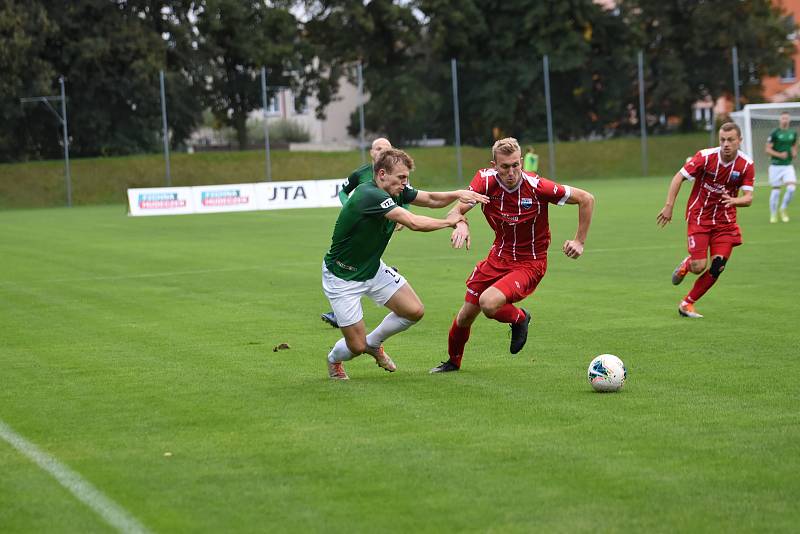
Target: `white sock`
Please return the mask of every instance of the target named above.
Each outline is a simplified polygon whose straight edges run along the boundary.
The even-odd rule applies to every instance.
[[[351,360],[355,356],[348,348],[346,344],[345,338],[341,338],[336,343],[331,351],[328,356],[328,361],[331,363],[346,361]]]
[[[367,345],[373,348],[377,348],[388,338],[396,334],[406,330],[417,322],[399,316],[391,311],[376,328],[366,336]]]
[[[770,207],[770,211],[772,215],[776,215],[777,213],[780,200],[780,188],[773,188],[771,191],[769,203]]]
[[[788,206],[792,199],[795,191],[795,185],[788,185],[786,188],[781,206],[781,209],[785,210]]]

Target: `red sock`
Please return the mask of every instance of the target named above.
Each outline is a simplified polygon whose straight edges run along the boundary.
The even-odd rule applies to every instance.
[[[516,307],[509,303],[507,303],[498,309],[493,318],[499,322],[515,324],[520,322],[525,319],[525,314],[521,309]]]
[[[698,277],[689,293],[684,299],[686,302],[693,303],[700,299],[715,283],[716,279],[706,270]]]
[[[448,348],[449,360],[454,364],[460,368],[461,360],[463,356],[464,348],[470,336],[470,327],[458,327],[455,318],[449,332],[448,343]]]

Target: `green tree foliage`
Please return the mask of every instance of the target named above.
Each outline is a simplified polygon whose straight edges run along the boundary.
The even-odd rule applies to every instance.
[[[622,21],[590,0],[574,0],[562,2],[538,2],[531,0],[511,2],[491,1],[421,0],[419,6],[428,18],[431,61],[441,63],[455,56],[459,63],[459,83],[463,137],[468,142],[484,144],[493,137],[513,134],[520,137],[539,139],[546,137],[546,115],[542,58],[547,53],[550,63],[551,94],[557,134],[564,139],[605,132],[610,126],[622,121],[633,81],[631,67],[635,59],[626,39],[627,31]]]
[[[305,65],[311,58],[304,53],[306,49],[300,41],[299,24],[286,7],[271,6],[260,0],[206,0],[198,11],[199,50],[203,62],[204,74],[210,81],[207,93],[207,101],[218,120],[235,129],[240,149],[248,146],[247,119],[250,112],[263,106],[259,79],[261,67],[265,66],[268,70],[270,86],[297,86],[297,80]]]
[[[196,3],[183,0],[164,0],[156,2],[149,0],[117,0],[130,12],[143,20],[148,28],[162,39],[163,64],[161,68],[165,71],[165,88],[168,111],[168,120],[172,145],[176,145],[185,140],[202,120],[202,113],[204,102],[204,93],[203,66],[197,51],[197,32],[193,16]]]
[[[649,113],[680,116],[685,129],[691,127],[691,105],[699,96],[734,95],[731,48],[737,46],[744,101],[759,101],[761,97],[761,80],[762,76],[777,75],[788,67],[795,50],[787,35],[796,29],[794,23],[771,0],[750,0],[745,2],[724,0],[706,0],[701,2],[693,0],[621,0],[621,16],[632,29],[634,43],[645,50],[646,80]]]
[[[58,152],[60,125],[57,118],[41,104],[21,105],[19,99],[23,97],[52,95],[57,94],[56,74],[51,64],[43,58],[47,47],[47,42],[57,29],[39,1],[0,0],[0,74],[0,117],[2,121],[0,128],[0,161],[16,159],[20,153],[30,157],[48,156]]]
[[[163,41],[160,36],[146,28],[146,22],[121,3],[116,5],[102,0],[83,0],[52,5],[48,12],[50,18],[58,25],[59,31],[48,44],[45,57],[55,70],[66,76],[71,143],[71,150],[78,156],[122,154],[157,148],[158,144],[160,110],[159,105],[158,71],[163,62]]]
[[[365,122],[367,130],[387,135],[396,143],[418,137],[430,128],[432,114],[441,108],[441,96],[419,81],[426,76],[427,63],[424,56],[424,43],[422,23],[415,15],[410,4],[394,2],[390,0],[373,0],[368,3],[357,0],[319,0],[305,3],[311,18],[305,25],[307,39],[315,48],[319,60],[316,81],[320,106],[325,106],[337,91],[342,77],[347,77],[352,83],[356,83],[356,65],[360,62],[363,67],[364,87],[369,101],[365,108]],[[348,131],[357,136],[359,129],[358,110],[352,113]],[[324,109],[318,108],[318,115],[324,115]]]
[[[616,9],[606,10],[591,0],[538,1],[532,0],[73,0],[69,2],[0,0],[0,160],[61,157],[59,122],[43,104],[19,106],[19,97],[58,94],[58,76],[66,78],[72,151],[74,155],[124,154],[160,149],[161,120],[158,70],[166,70],[168,113],[173,145],[182,142],[199,122],[201,110],[210,108],[219,122],[236,129],[239,146],[247,146],[247,116],[261,105],[260,68],[269,68],[269,86],[291,86],[300,105],[309,94],[318,98],[317,115],[324,118],[326,106],[336,99],[342,78],[355,82],[355,64],[362,63],[367,97],[366,128],[400,143],[426,136],[453,138],[450,58],[457,58],[462,140],[482,146],[500,134],[536,140],[546,138],[546,123],[542,56],[549,56],[551,89],[556,135],[562,139],[612,135],[637,129],[637,51],[645,53],[647,107],[649,116],[680,116],[686,129],[691,127],[690,108],[696,98],[732,94],[730,47],[738,47],[744,101],[759,101],[762,76],[778,74],[787,67],[795,45],[786,37],[796,26],[769,0],[618,0]],[[353,112],[349,131],[357,133],[358,115]]]

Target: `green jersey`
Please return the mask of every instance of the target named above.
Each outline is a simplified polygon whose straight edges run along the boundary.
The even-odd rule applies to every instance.
[[[537,154],[530,153],[526,153],[524,157],[523,164],[523,170],[528,171],[538,172],[538,161],[539,159]]]
[[[352,192],[361,184],[373,181],[373,168],[372,164],[364,164],[349,175],[339,192],[339,198],[343,206],[347,201],[351,192]]]
[[[773,156],[771,158],[771,165],[789,165],[792,160],[792,149],[797,141],[797,132],[792,129],[783,129],[777,128],[770,134],[769,139],[772,145],[773,150],[780,152],[787,152],[787,158],[780,158]]]
[[[403,207],[413,201],[417,195],[417,191],[410,186],[406,186],[400,195],[394,198],[371,181],[358,186],[340,211],[333,233],[331,246],[324,259],[327,269],[337,277],[344,280],[365,281],[373,278],[379,269],[381,257],[394,231],[396,223],[386,218],[385,214],[398,206]]]

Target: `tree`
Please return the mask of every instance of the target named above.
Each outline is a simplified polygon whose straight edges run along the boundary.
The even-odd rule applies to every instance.
[[[459,64],[462,127],[465,141],[483,145],[499,135],[511,135],[540,140],[546,136],[545,103],[542,57],[549,56],[552,101],[557,135],[565,139],[605,132],[623,116],[633,79],[630,71],[635,57],[626,40],[627,32],[622,20],[590,0],[573,0],[566,2],[539,2],[531,0],[493,1],[420,0],[419,8],[427,17],[427,40],[433,62],[441,63],[457,56]]]
[[[72,153],[81,156],[127,154],[157,149],[160,130],[160,110],[157,72],[163,63],[163,39],[147,27],[143,19],[130,11],[124,3],[111,4],[101,0],[80,0],[66,3],[48,4],[48,15],[58,26],[58,32],[50,38],[43,55],[66,80]]]
[[[744,99],[757,102],[761,97],[761,77],[778,74],[788,67],[795,45],[786,37],[797,28],[779,7],[768,0],[752,0],[745,2],[732,2],[725,0],[706,0],[702,2],[686,0],[621,0],[620,5],[621,15],[634,31],[634,42],[644,50],[647,75],[648,108],[652,113],[681,117],[684,130],[692,127],[691,105],[697,99],[707,94],[713,97],[733,94],[732,63],[732,47],[737,46],[740,64],[740,74],[744,74]]]
[[[164,0],[155,2],[151,0],[114,0],[133,14],[142,19],[152,32],[161,37],[162,41],[163,63],[162,67],[165,72],[165,86],[169,127],[171,131],[171,144],[175,146],[186,140],[194,129],[202,120],[205,87],[201,57],[197,50],[198,44],[197,29],[194,23],[195,2],[180,0]]]
[[[58,30],[39,1],[18,2],[14,0],[1,0],[0,5],[0,73],[0,115],[2,122],[0,129],[0,161],[11,161],[28,157],[53,156],[57,158],[60,126],[57,120],[42,104],[21,106],[18,100],[22,97],[52,95],[57,84],[56,71],[50,63],[43,59],[48,39]]]
[[[323,106],[327,105],[335,95],[342,77],[347,77],[352,83],[356,83],[356,67],[359,62],[363,66],[364,84],[368,99],[365,109],[365,124],[369,131],[387,135],[395,143],[416,139],[431,131],[435,124],[433,118],[440,108],[441,95],[420,81],[426,76],[425,45],[422,23],[415,15],[411,5],[390,0],[373,0],[366,4],[358,0],[320,0],[305,3],[310,18],[304,27],[307,39],[314,48],[318,62],[314,80],[320,103],[317,114],[324,116]],[[359,129],[358,110],[351,115],[349,133],[357,136]]]
[[[297,86],[299,77],[306,63],[310,61],[300,40],[299,26],[294,16],[284,7],[270,5],[263,1],[255,0],[207,0],[200,5],[197,12],[198,44],[204,66],[204,74],[210,82],[207,88],[207,100],[217,119],[235,129],[240,150],[247,147],[248,137],[246,124],[249,113],[262,106],[259,77],[262,65],[269,70],[269,85]]]

